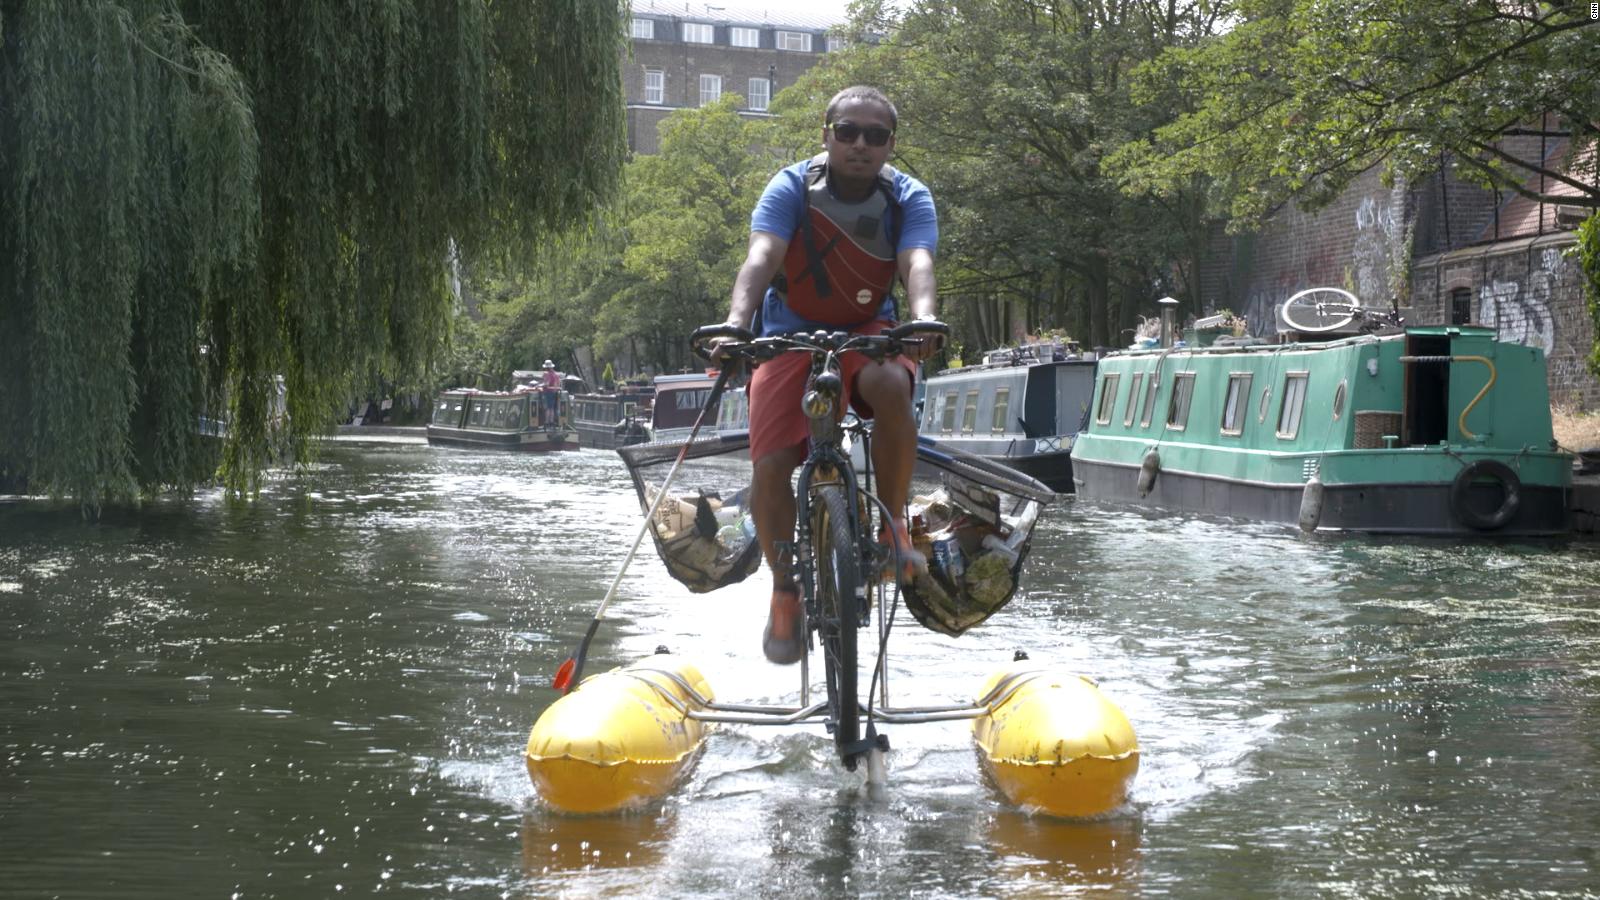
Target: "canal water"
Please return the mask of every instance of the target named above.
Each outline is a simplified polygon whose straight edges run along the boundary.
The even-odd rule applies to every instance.
[[[671,798],[630,815],[574,819],[540,807],[520,758],[529,727],[554,697],[548,678],[575,646],[638,526],[637,502],[615,454],[592,451],[537,458],[436,450],[416,444],[333,445],[311,471],[271,477],[256,502],[237,504],[215,494],[161,500],[86,524],[74,509],[0,500],[0,892],[9,897],[504,897],[1595,896],[1600,890],[1600,611],[1596,544],[1465,544],[1368,538],[1307,539],[1281,528],[1058,505],[1043,518],[1019,598],[986,625],[957,640],[922,631],[903,614],[893,640],[895,703],[968,701],[1013,652],[1095,677],[1135,724],[1144,754],[1129,806],[1098,821],[1054,821],[1013,812],[982,778],[965,723],[891,727],[890,785],[879,795],[837,767],[821,730],[722,728]],[[634,660],[662,644],[696,661],[724,700],[793,700],[798,674],[760,659],[765,577],[708,596],[687,594],[646,550],[632,567],[592,654],[590,671]]]

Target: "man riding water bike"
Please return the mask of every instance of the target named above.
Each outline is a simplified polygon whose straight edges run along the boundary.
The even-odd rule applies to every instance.
[[[934,259],[938,236],[935,205],[925,184],[885,164],[895,145],[897,114],[892,102],[876,88],[857,86],[838,92],[827,105],[822,134],[824,153],[781,170],[767,186],[754,211],[747,257],[736,277],[727,324],[749,329],[758,311],[760,335],[820,330],[878,334],[896,325],[895,280],[903,281],[911,321],[937,322]],[[793,541],[796,510],[790,477],[804,457],[810,429],[799,405],[812,361],[806,354],[784,354],[757,367],[749,386],[753,514],[760,546],[774,578],[763,649],[771,662],[790,665],[803,655],[802,607],[788,556],[775,548]],[[938,351],[939,337],[908,340],[903,355],[877,362],[851,352],[838,359],[845,387],[859,416],[875,419],[872,446],[880,499],[893,514],[884,543],[892,541],[902,559],[918,563],[903,519],[918,439],[910,397],[918,364]]]

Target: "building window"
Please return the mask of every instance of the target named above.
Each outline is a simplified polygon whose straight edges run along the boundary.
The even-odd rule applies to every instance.
[[[1249,400],[1252,377],[1251,373],[1231,373],[1229,377],[1220,429],[1223,434],[1238,435],[1242,432]]]
[[[693,43],[710,44],[714,43],[714,30],[712,24],[685,22],[682,26],[682,40],[687,43]]]
[[[978,410],[978,390],[967,391],[962,417],[962,432],[971,433],[975,428]]]
[[[654,20],[639,18],[633,18],[631,24],[631,37],[635,39],[643,39],[647,40],[654,39]]]
[[[1287,373],[1285,379],[1283,397],[1280,408],[1280,416],[1276,434],[1280,439],[1293,439],[1297,434],[1302,415],[1308,380],[1309,372]]]
[[[730,45],[736,47],[759,48],[759,32],[756,28],[738,27],[731,27],[730,32]]]
[[[958,397],[956,392],[952,391],[944,395],[944,403],[941,424],[941,432],[951,432],[954,427]]]
[[[835,35],[829,35],[826,39],[826,50],[830,53],[841,51],[848,46],[848,42],[844,37]]]
[[[1194,387],[1195,372],[1174,373],[1172,393],[1169,399],[1169,410],[1166,425],[1169,430],[1185,431]]]
[[[646,69],[644,73],[644,98],[646,103],[659,105],[664,103],[664,71],[656,69]]]
[[[1458,288],[1451,291],[1450,298],[1450,324],[1455,325],[1469,324],[1472,320],[1472,297],[1470,288]]]
[[[1109,424],[1113,413],[1116,400],[1116,395],[1120,374],[1106,374],[1102,380],[1100,400],[1097,408],[1096,419],[1096,424]]]
[[[699,80],[700,105],[704,106],[719,100],[721,95],[721,77],[717,75],[701,74]]]
[[[763,111],[768,109],[769,103],[770,83],[767,78],[761,77],[749,78],[748,85],[748,103],[751,110]]]
[[[812,47],[812,34],[804,32],[776,31],[776,49],[788,51],[810,52]]]
[[[1130,385],[1123,424],[1126,429],[1132,427],[1141,397],[1142,380],[1144,376],[1141,372],[1133,374]]]
[[[1009,388],[998,388],[996,391],[991,426],[991,432],[1003,432],[1007,430],[1008,422]]]

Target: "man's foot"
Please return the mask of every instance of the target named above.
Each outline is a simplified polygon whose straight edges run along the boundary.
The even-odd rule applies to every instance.
[[[793,587],[774,589],[770,602],[769,617],[763,637],[763,648],[766,658],[775,664],[788,665],[799,661],[804,651],[803,609],[797,589]]]
[[[899,582],[902,586],[913,584],[919,573],[925,575],[928,571],[926,557],[913,546],[903,519],[890,519],[886,528],[880,533],[879,542],[886,548],[887,554],[883,565],[882,576],[885,581],[893,579],[898,575]]]

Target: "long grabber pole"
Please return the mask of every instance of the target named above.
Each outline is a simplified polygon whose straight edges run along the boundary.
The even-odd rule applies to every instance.
[[[596,633],[605,611],[616,594],[621,581],[653,519],[710,410],[716,407],[727,382],[735,367],[732,363],[723,365],[704,406],[644,517],[641,527],[579,645],[575,654],[560,665],[551,685],[565,694],[580,680],[589,646]]]

